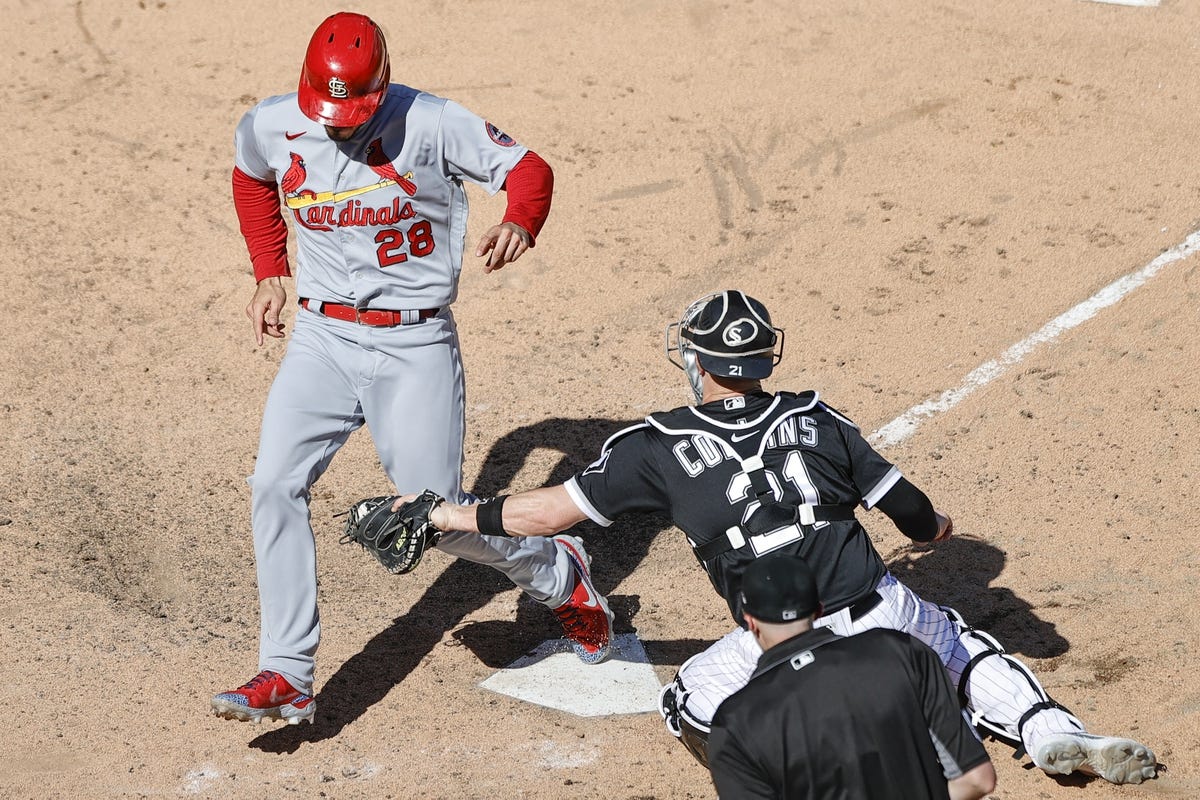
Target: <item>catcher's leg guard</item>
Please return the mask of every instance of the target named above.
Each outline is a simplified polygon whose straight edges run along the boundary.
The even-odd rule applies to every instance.
[[[672,682],[663,687],[659,696],[659,710],[664,719],[665,725],[670,733],[681,740],[685,747],[702,766],[708,769],[708,757],[707,752],[708,738],[711,728],[687,712],[685,700],[687,692],[677,674]]]
[[[1011,655],[988,633],[969,627],[954,608],[941,607],[958,630],[959,647],[955,651],[948,666],[952,675],[957,677],[957,691],[960,704],[969,710],[971,722],[983,731],[1013,745],[1017,749],[1013,758],[1019,758],[1025,753],[1026,746],[1049,730],[1083,730],[1083,725],[1071,712],[1052,699],[1026,665]],[[1027,725],[1036,715],[1049,710],[1056,711],[1056,718],[1045,731],[1026,732]]]

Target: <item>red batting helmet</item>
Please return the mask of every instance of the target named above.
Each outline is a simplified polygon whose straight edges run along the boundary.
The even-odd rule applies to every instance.
[[[307,50],[298,89],[298,102],[303,113],[315,122],[336,127],[352,127],[364,123],[376,110],[386,92],[390,79],[390,65],[385,38],[377,24],[365,15],[344,12],[328,17],[314,32]]]

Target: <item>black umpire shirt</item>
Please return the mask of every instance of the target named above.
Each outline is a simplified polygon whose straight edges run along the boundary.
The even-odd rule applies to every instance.
[[[724,536],[730,527],[742,525],[758,506],[741,460],[759,453],[781,503],[821,503],[872,508],[903,479],[899,470],[869,445],[854,422],[820,401],[816,391],[797,394],[760,392],[651,415],[646,422],[620,431],[607,441],[598,460],[565,484],[577,504],[594,522],[607,527],[620,514],[635,512],[666,512],[695,547]],[[755,558],[775,549],[804,557],[816,573],[819,595],[828,614],[868,596],[887,570],[861,523],[852,520],[819,523],[813,531],[784,530],[770,536],[746,537],[748,543],[702,563],[715,589],[726,601],[736,622],[743,625],[738,600],[742,571]]]
[[[949,797],[947,781],[987,761],[988,755],[963,714],[942,663],[931,649],[904,633],[877,628],[845,639],[824,628],[817,628],[779,644],[764,653],[750,682],[720,705],[713,721],[708,747],[712,776],[721,800],[752,798],[787,798],[791,800],[943,800]]]

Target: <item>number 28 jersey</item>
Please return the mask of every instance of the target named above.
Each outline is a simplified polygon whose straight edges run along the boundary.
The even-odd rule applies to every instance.
[[[700,559],[718,593],[726,599],[735,620],[743,625],[738,598],[742,572],[753,559],[777,549],[804,557],[816,573],[819,593],[827,613],[835,611],[869,594],[887,570],[858,519],[819,522],[811,526],[794,525],[756,537],[745,530],[745,522],[759,507],[746,467],[760,456],[774,500],[789,505],[835,505],[872,507],[901,479],[901,472],[870,446],[852,421],[818,400],[817,392],[768,394],[760,392],[652,415],[643,423],[618,432],[605,443],[599,459],[566,483],[567,491],[583,513],[606,528],[623,512],[665,512],[696,549],[735,530],[735,540],[744,543],[708,560]]]
[[[280,184],[285,216],[290,217],[296,240],[296,289],[299,296],[346,305],[399,310],[447,306],[456,298],[467,226],[468,203],[463,181],[476,183],[493,195],[501,189],[511,168],[524,156],[528,149],[455,102],[392,83],[375,114],[345,142],[330,140],[323,126],[302,115],[294,93],[267,98],[244,115],[235,132],[235,165],[250,178]]]

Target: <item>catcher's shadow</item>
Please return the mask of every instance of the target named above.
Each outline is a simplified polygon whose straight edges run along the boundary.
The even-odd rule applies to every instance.
[[[546,641],[561,636],[561,629],[556,621],[541,604],[522,596],[518,603],[516,618],[512,621],[494,620],[468,623],[454,630],[452,636],[456,642],[468,648],[483,663],[490,668],[501,669],[535,650]],[[666,640],[641,640],[649,663],[658,666],[679,666],[688,658],[711,645],[712,640],[686,638]],[[617,635],[636,632],[633,622],[642,608],[640,595],[609,594],[606,598],[614,615],[613,631]]]
[[[389,693],[436,647],[446,631],[456,629],[468,615],[486,606],[498,593],[515,588],[503,574],[484,566],[457,559],[438,575],[413,607],[369,640],[360,652],[345,661],[321,688],[316,700],[319,709],[314,724],[276,727],[251,741],[250,746],[269,752],[294,752],[303,743],[331,739]],[[560,484],[587,466],[597,456],[605,438],[631,423],[627,421],[555,418],[519,428],[497,441],[487,455],[471,493],[482,496],[532,487],[509,486],[535,449],[557,450],[563,454],[543,485]],[[516,621],[471,625],[454,635],[484,662],[494,666],[506,665],[542,640],[562,635],[551,613],[539,603],[519,603]],[[571,532],[583,538],[593,559],[593,579],[601,593],[620,583],[643,560],[655,535],[671,526],[668,520],[646,516],[622,525],[619,539],[591,535],[600,529],[588,522],[577,526]],[[618,632],[630,630],[629,624],[640,605],[637,597],[612,599]],[[694,644],[690,641],[664,642],[654,652],[672,654]]]
[[[957,536],[944,543],[926,549],[912,548],[891,559],[888,566],[894,575],[928,601],[957,610],[969,625],[993,635],[1008,652],[1041,659],[1063,655],[1069,650],[1069,642],[1058,633],[1054,624],[1038,617],[1034,606],[1005,587],[994,587],[989,584],[1002,573],[1007,558],[1002,550],[982,540],[966,536]]]
[[[542,486],[559,485],[584,469],[598,457],[606,438],[635,422],[627,420],[554,418],[519,428],[497,441],[489,452],[471,492],[481,497],[532,487],[512,485],[534,449],[555,450],[561,454]],[[591,560],[592,579],[599,591],[605,594],[614,614],[614,633],[634,632],[632,622],[640,609],[640,597],[607,594],[640,566],[656,536],[673,526],[669,519],[655,515],[633,515],[606,530],[586,520],[570,529],[570,533],[583,539]],[[561,636],[561,627],[545,607],[523,596],[515,620],[473,623],[455,631],[452,635],[488,666],[504,667],[548,639]],[[674,653],[670,642],[661,649]]]
[[[914,548],[906,550],[888,561],[892,573],[928,601],[955,608],[969,625],[993,635],[1008,652],[1040,659],[1054,658],[1066,654],[1070,648],[1070,642],[1058,633],[1053,623],[1041,619],[1036,612],[1037,607],[1006,588],[990,586],[991,581],[999,577],[1007,561],[1003,551],[981,540],[966,536],[957,536],[947,542],[928,549]],[[1060,786],[1080,788],[1103,779],[1078,772],[1050,777]],[[1040,591],[1057,592],[1060,588],[1051,582]],[[1048,599],[1042,607],[1055,607],[1058,599]],[[1025,770],[1036,770],[1031,760],[1024,765]],[[1166,771],[1166,766],[1160,762],[1158,766],[1160,774]]]

